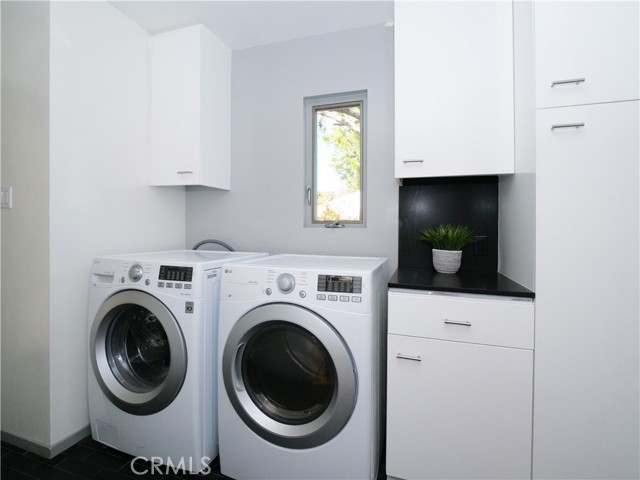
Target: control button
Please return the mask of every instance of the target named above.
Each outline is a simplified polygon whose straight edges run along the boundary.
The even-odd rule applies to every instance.
[[[349,296],[340,296],[340,302],[349,302]]]
[[[145,285],[148,286],[149,286],[151,282],[149,281],[151,280],[147,279],[145,281]]]
[[[157,283],[158,288],[164,288],[165,286],[165,282],[158,282],[158,285]]]
[[[166,283],[166,288],[173,288],[174,284],[169,282]]]
[[[271,288],[267,288],[265,291],[266,295],[270,295],[272,294],[272,290]]]
[[[176,283],[174,288],[177,289],[182,289],[182,284],[178,283]]]
[[[120,280],[121,283],[125,283],[125,277],[121,277]]]
[[[143,275],[143,271],[142,266],[138,265],[140,264],[136,264],[132,266],[131,266],[128,273],[129,279],[134,282],[135,282],[139,281],[142,277]]]
[[[362,298],[357,296],[354,296],[350,298],[353,303],[361,303],[362,299]]]
[[[304,292],[303,290],[299,292],[299,296],[302,298],[306,298],[307,295],[305,291]]]
[[[338,300],[338,296],[336,295],[329,295],[328,298],[329,301],[336,301]]]
[[[316,298],[318,299],[316,300],[326,300],[326,294],[317,294]]]
[[[295,286],[295,278],[290,274],[286,273],[280,275],[277,279],[276,283],[278,288],[282,293],[287,294],[292,292]]]
[[[184,284],[184,289],[186,290],[190,290],[192,289],[192,285],[190,284]]]

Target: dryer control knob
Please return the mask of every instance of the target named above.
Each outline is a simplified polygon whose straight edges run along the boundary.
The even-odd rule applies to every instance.
[[[295,278],[290,274],[286,273],[280,275],[277,279],[277,285],[279,290],[283,293],[287,294],[292,292],[295,286]]]
[[[128,275],[130,280],[134,282],[138,281],[142,278],[143,274],[143,270],[141,266],[138,264],[134,264],[129,270]]]

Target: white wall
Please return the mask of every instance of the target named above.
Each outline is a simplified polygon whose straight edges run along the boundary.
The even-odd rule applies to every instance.
[[[503,274],[532,290],[535,288],[535,102],[533,48],[533,3],[529,1],[517,1],[513,3],[514,13],[514,68],[515,90],[515,156],[516,162],[514,175],[502,177],[499,184],[499,271]]]
[[[50,433],[49,414],[49,308],[50,280],[48,272],[50,259],[49,240],[49,4],[45,2],[2,2],[2,143],[2,183],[14,187],[14,209],[2,209],[2,430],[40,445],[47,445]]]
[[[233,52],[232,69],[232,101],[231,188],[230,192],[194,187],[187,188],[187,245],[191,246],[203,238],[223,239],[239,250],[267,251],[271,253],[304,253],[384,256],[389,258],[392,270],[397,264],[398,210],[398,191],[393,168],[394,123],[393,82],[393,30],[379,25],[285,42]],[[367,89],[368,93],[367,219],[365,228],[328,229],[303,227],[304,210],[304,160],[303,97]]]
[[[50,202],[51,288],[51,358],[50,371],[51,393],[51,443],[55,444],[88,424],[87,399],[87,301],[91,260],[94,255],[124,251],[140,251],[184,247],[184,188],[149,188],[149,68],[148,34],[111,6],[101,2],[51,2],[51,187]]]
[[[2,211],[2,331],[2,431],[44,449],[43,453],[88,427],[87,388],[87,308],[90,267],[93,255],[185,247],[185,188],[149,188],[149,66],[148,35],[106,2],[2,2],[2,103],[4,110],[2,129],[2,183],[14,186],[14,209]]]

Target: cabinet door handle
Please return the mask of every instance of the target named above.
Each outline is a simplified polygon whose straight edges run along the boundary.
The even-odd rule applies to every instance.
[[[414,361],[419,362],[423,361],[419,355],[415,356],[407,355],[400,353],[399,352],[396,356],[396,358],[401,359]]]
[[[403,160],[403,163],[407,164],[412,163],[422,163],[425,161],[422,159],[406,159],[408,160]]]
[[[189,174],[193,174],[193,171],[178,171],[177,174],[182,175]]]
[[[575,128],[577,129],[585,126],[585,123],[572,123],[568,124],[559,124],[553,125],[551,126],[551,130],[569,128]]]
[[[445,319],[444,322],[445,324],[450,325],[456,325],[469,327],[472,325],[471,322],[465,321],[460,321]]]
[[[584,78],[578,78],[574,79],[570,79],[554,81],[551,84],[551,88],[552,88],[557,85],[562,85],[571,84],[580,85],[578,84],[583,83],[587,80]]]

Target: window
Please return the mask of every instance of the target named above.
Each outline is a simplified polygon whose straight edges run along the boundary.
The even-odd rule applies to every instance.
[[[366,102],[366,92],[353,92],[349,93],[305,98],[306,155],[306,207],[305,226],[343,227],[347,225],[364,225],[364,186]]]

